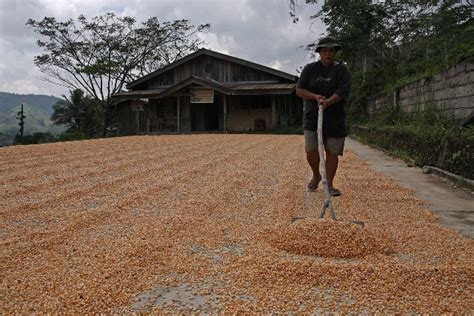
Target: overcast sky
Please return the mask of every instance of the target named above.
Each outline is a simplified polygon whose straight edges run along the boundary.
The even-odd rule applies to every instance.
[[[211,31],[201,35],[205,43],[203,47],[281,70],[293,74],[297,74],[296,69],[309,62],[309,54],[304,50],[304,46],[324,34],[325,29],[321,22],[310,21],[308,17],[316,12],[316,6],[305,6],[298,8],[299,22],[295,25],[289,15],[287,0],[0,0],[0,91],[24,94],[30,93],[60,96],[69,92],[64,88],[40,79],[45,76],[34,67],[33,57],[41,52],[36,45],[37,35],[24,24],[30,18],[40,20],[46,16],[52,16],[61,21],[71,18],[76,19],[81,13],[89,18],[112,11],[119,15],[133,16],[141,22],[155,15],[160,21],[170,21],[176,19],[189,19],[192,24],[211,23]]]

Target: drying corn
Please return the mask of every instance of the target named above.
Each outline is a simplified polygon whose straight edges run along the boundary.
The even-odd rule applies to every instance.
[[[61,313],[121,313],[140,312],[189,313],[249,312],[254,313],[288,312],[303,313],[347,312],[362,313],[439,313],[468,314],[474,312],[474,241],[436,223],[436,218],[424,202],[416,199],[410,191],[372,171],[353,153],[347,151],[341,160],[336,183],[343,195],[333,200],[339,219],[364,221],[367,226],[363,230],[351,224],[337,225],[329,220],[292,222],[291,217],[318,215],[323,197],[321,190],[309,194],[305,189],[309,174],[303,151],[302,136],[246,135],[177,135],[131,137],[0,148],[0,274],[0,314]]]

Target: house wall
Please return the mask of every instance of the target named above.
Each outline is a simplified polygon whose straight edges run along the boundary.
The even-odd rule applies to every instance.
[[[301,120],[302,110],[301,100],[293,95],[278,95],[274,96],[275,100],[275,126],[273,126],[273,116],[271,102],[272,97],[270,94],[270,104],[267,99],[264,105],[256,103],[254,98],[249,105],[248,96],[233,96],[229,97],[228,108],[228,122],[227,126],[229,131],[255,131],[256,127],[256,120],[264,120],[266,129],[270,130],[275,127],[283,127],[293,125]]]
[[[181,96],[177,97],[169,97],[161,99],[150,99],[148,107],[155,108],[155,115],[148,118],[151,123],[148,132],[153,133],[158,132],[178,132],[178,124],[177,120],[178,116],[178,111],[177,107],[178,97],[180,100],[180,132],[187,132],[191,131],[190,114],[190,104],[188,96]]]
[[[136,114],[132,109],[132,101],[128,100],[120,103],[117,107],[117,127],[119,135],[132,135],[137,134],[138,130],[137,131]]]
[[[228,98],[228,112],[227,125],[228,131],[238,132],[239,131],[254,131],[255,119],[264,119],[266,128],[270,129],[272,125],[272,109],[271,105],[266,107],[259,107],[259,104],[252,104],[247,96],[232,96]]]
[[[143,102],[143,111],[133,111],[131,106],[138,101],[127,101],[120,103],[117,109],[117,126],[119,135],[130,135],[150,133],[156,133],[177,132],[177,110],[176,106],[177,102],[177,97],[169,97],[162,99],[150,99],[149,102]],[[180,113],[180,128],[181,132],[191,132],[189,97],[181,96]]]
[[[136,101],[130,101],[122,102],[118,108],[117,126],[119,135],[129,135],[151,133],[158,133],[177,132],[177,97],[169,97],[162,99],[150,99],[149,102],[143,103],[143,111],[132,111],[132,106]],[[264,120],[266,129],[268,130],[272,129],[272,111],[271,100],[272,96],[266,96],[266,105],[258,104],[258,100],[265,100],[254,95],[249,103],[249,96],[227,96],[227,130],[233,132],[255,131],[255,120]],[[293,94],[291,95],[275,95],[275,108],[276,127],[281,126],[288,126],[300,122],[302,114],[302,109],[301,100]],[[196,106],[205,107],[206,105],[197,105],[191,104],[189,96],[180,96],[180,133],[187,133],[192,132],[191,119],[191,107]],[[218,117],[218,130],[224,130],[224,118],[223,95],[217,94],[214,101],[217,105]],[[203,119],[196,127],[198,132],[204,130]]]
[[[187,97],[181,97],[180,111],[180,115],[181,119],[180,120],[180,132],[185,133],[191,132],[191,124],[190,103],[190,97],[186,96]]]

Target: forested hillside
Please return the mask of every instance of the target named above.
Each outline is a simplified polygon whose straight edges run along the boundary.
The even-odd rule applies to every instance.
[[[11,136],[13,136],[18,133],[19,128],[18,123],[17,114],[20,109],[20,105],[24,103],[25,121],[25,135],[37,132],[44,132],[49,131],[53,133],[61,132],[65,128],[60,128],[52,123],[50,119],[53,112],[52,106],[61,99],[53,96],[39,95],[30,94],[24,95],[4,92],[0,92],[0,134]]]

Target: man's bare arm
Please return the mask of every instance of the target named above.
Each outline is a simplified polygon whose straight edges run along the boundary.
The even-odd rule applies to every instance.
[[[296,92],[297,95],[305,100],[315,100],[319,102],[324,98],[323,96],[313,93],[306,89],[298,88],[297,87]]]
[[[340,101],[341,99],[341,97],[339,95],[335,94],[333,94],[330,98],[321,100],[320,103],[324,108],[326,108]]]

